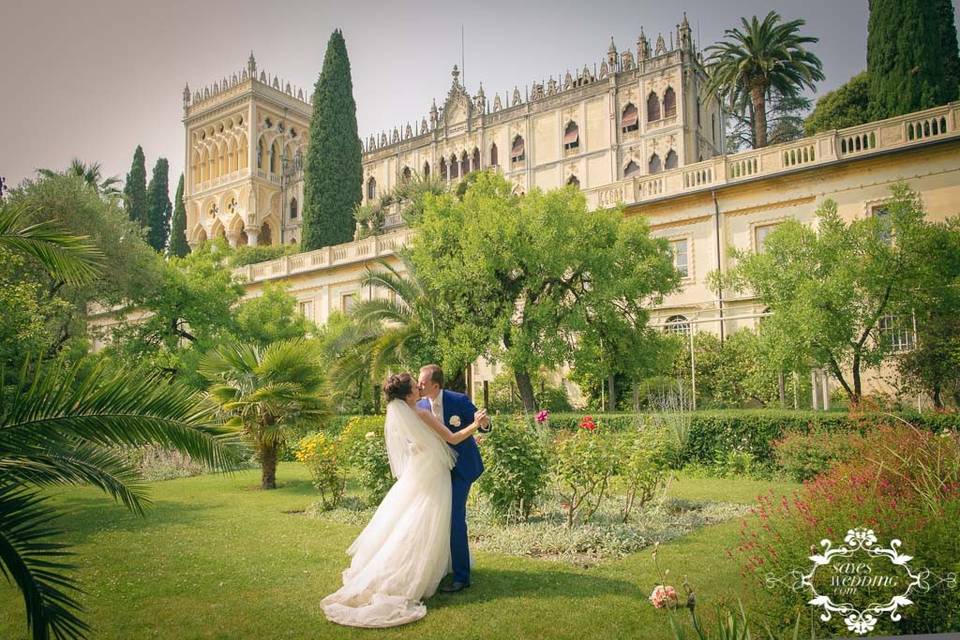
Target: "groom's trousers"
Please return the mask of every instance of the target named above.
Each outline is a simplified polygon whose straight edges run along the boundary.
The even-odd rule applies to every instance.
[[[451,532],[451,548],[453,575],[453,580],[465,584],[470,584],[470,562],[466,518],[466,506],[468,494],[472,483],[454,471],[452,475],[452,509]]]

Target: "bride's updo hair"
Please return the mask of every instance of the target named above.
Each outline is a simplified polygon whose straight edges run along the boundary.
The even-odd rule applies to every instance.
[[[405,400],[414,389],[414,381],[412,377],[409,373],[404,372],[399,374],[392,375],[388,377],[383,386],[383,391],[388,402],[394,399],[398,399]]]

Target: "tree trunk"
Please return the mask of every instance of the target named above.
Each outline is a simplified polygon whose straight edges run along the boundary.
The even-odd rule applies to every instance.
[[[854,406],[858,406],[862,398],[862,387],[860,369],[860,358],[859,353],[854,355],[852,366],[853,393],[850,397],[851,404]]]
[[[944,407],[942,399],[942,389],[940,384],[934,384],[932,391],[932,398],[934,406],[938,410]]]
[[[609,399],[608,406],[608,410],[611,412],[616,412],[616,392],[614,375],[610,374],[608,377],[608,395]]]
[[[277,448],[275,444],[263,444],[260,450],[260,459],[262,475],[261,480],[261,489],[268,490],[276,489]]]
[[[530,376],[527,372],[516,371],[515,378],[520,396],[522,401],[525,412],[531,413],[536,411],[536,402]]]
[[[751,101],[753,109],[753,123],[754,135],[756,142],[756,148],[761,148],[767,146],[767,124],[765,106],[765,87],[761,84],[755,84],[751,89]]]

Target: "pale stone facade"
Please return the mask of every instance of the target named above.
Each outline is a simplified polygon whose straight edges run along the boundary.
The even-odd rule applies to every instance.
[[[260,70],[260,76],[252,53],[246,68],[200,91],[191,93],[188,85],[184,90],[185,176],[184,200],[187,214],[186,234],[191,247],[211,238],[225,238],[231,246],[288,243],[298,241],[303,198],[302,165],[308,143],[309,123],[312,108],[302,92]]]
[[[636,52],[611,50],[596,72],[586,67],[564,78],[488,100],[481,88],[471,97],[459,81],[456,68],[447,100],[419,123],[366,139],[363,158],[364,202],[383,196],[408,175],[430,173],[455,181],[472,169],[499,169],[522,193],[532,188],[550,189],[574,182],[584,193],[591,209],[623,204],[627,215],[644,215],[655,235],[673,241],[677,267],[686,272],[682,288],[654,311],[652,321],[666,330],[728,333],[757,324],[765,309],[751,296],[720,296],[707,286],[707,274],[730,267],[729,247],[759,249],[767,232],[786,217],[814,223],[814,211],[827,197],[836,201],[846,220],[874,214],[883,204],[894,181],[903,180],[920,193],[933,220],[960,214],[960,103],[732,155],[722,155],[723,126],[719,103],[702,95],[703,73],[684,19],[668,46],[660,36],[653,51],[642,34]],[[300,173],[283,180],[265,153],[257,154],[257,144],[277,157],[296,158],[306,150],[310,105],[277,81],[255,80],[256,65],[251,56],[247,73],[186,100],[188,238],[192,244],[221,234],[234,244],[263,242],[263,224],[271,228],[271,243],[298,239],[300,219],[289,216],[291,198],[303,203]],[[359,280],[375,259],[387,259],[402,268],[392,255],[411,235],[394,214],[384,235],[240,268],[249,296],[258,296],[265,281],[282,281],[299,301],[301,313],[321,324],[335,311],[347,311],[354,300],[381,295],[361,288]],[[909,329],[890,329],[890,339],[909,349],[913,338]],[[495,369],[479,364],[471,368],[471,381],[489,379]],[[886,385],[882,376],[867,378],[867,388]],[[95,324],[111,324],[106,314],[92,319]]]

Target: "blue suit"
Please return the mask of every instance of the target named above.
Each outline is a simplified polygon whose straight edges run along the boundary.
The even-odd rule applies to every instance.
[[[466,584],[470,584],[470,563],[466,519],[466,503],[471,484],[483,473],[483,465],[478,446],[472,435],[457,445],[451,445],[457,453],[456,463],[451,472],[452,492],[451,549],[454,581]],[[466,395],[448,390],[442,389],[443,422],[452,433],[473,424],[477,409]],[[430,401],[424,397],[418,404],[420,408],[431,411]],[[453,416],[459,416],[459,423],[456,427],[451,422]]]

